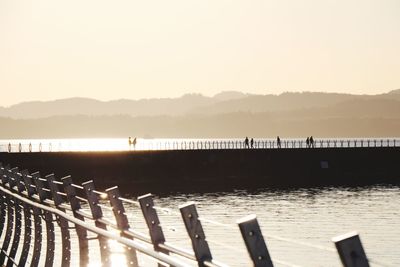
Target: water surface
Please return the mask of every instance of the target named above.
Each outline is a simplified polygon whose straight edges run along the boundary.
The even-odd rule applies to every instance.
[[[189,201],[195,201],[213,257],[217,260],[233,266],[251,266],[245,247],[236,224],[236,220],[250,214],[256,214],[275,266],[341,266],[340,260],[334,248],[331,238],[348,232],[355,231],[359,232],[367,255],[371,260],[372,266],[381,266],[372,263],[373,262],[385,263],[389,266],[400,266],[400,212],[398,208],[400,204],[400,188],[394,187],[377,186],[356,189],[336,188],[313,189],[290,191],[274,191],[262,190],[250,193],[245,191],[230,193],[196,194],[179,194],[155,199],[156,206],[166,208],[158,211],[167,241],[177,244],[190,249],[191,246],[180,217],[178,207]],[[147,231],[140,211],[135,205],[127,205],[127,213],[131,221],[131,225],[142,231]],[[153,261],[143,258],[141,260],[143,266],[156,266]],[[116,254],[115,261],[117,262],[122,259]]]

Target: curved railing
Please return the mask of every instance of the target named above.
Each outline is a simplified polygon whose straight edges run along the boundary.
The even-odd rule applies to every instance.
[[[317,139],[311,144],[302,139],[281,139],[279,142],[274,139],[256,139],[251,145],[250,141],[247,145],[243,140],[233,139],[224,139],[206,140],[202,139],[196,140],[183,140],[155,141],[148,139],[138,139],[136,146],[127,144],[122,146],[120,145],[110,150],[125,150],[213,150],[236,149],[274,149],[329,148],[362,148],[385,147],[396,147],[400,146],[400,139],[394,138],[382,138],[380,139]],[[64,145],[60,143],[46,142],[9,142],[0,144],[0,152],[48,152],[71,151],[92,151],[81,145]]]
[[[11,168],[0,164],[0,235],[3,241],[0,253],[0,266],[38,266],[40,262],[46,266],[53,266],[57,260],[64,266],[70,266],[74,249],[79,252],[79,266],[87,266],[90,261],[90,252],[97,246],[91,246],[89,242],[97,242],[102,265],[107,266],[112,265],[109,240],[113,240],[123,245],[125,249],[126,266],[138,266],[138,254],[145,254],[165,266],[228,266],[214,259],[201,223],[210,222],[220,226],[225,224],[199,217],[196,207],[192,202],[180,207],[180,214],[191,242],[193,249],[182,248],[166,241],[157,212],[164,209],[155,205],[152,194],[143,195],[136,200],[127,199],[120,196],[118,187],[114,187],[102,192],[96,190],[91,180],[80,185],[73,184],[70,175],[59,180],[52,174],[42,177],[39,172],[31,173],[25,170],[21,171],[17,168]],[[240,219],[237,225],[242,235],[250,260],[254,266],[272,266],[277,263],[287,266],[295,265],[269,257],[270,256],[255,215]],[[335,238],[334,242],[344,266],[367,266],[371,259],[367,259],[359,238],[357,234],[352,234]],[[142,233],[131,227],[124,205],[137,205],[142,210],[143,218],[148,228],[148,233]],[[279,240],[334,252],[332,249],[274,236],[267,236]],[[104,209],[111,209],[113,216],[108,217],[103,214]],[[55,236],[61,236],[61,244],[55,242]],[[74,237],[77,239],[78,247],[72,247]],[[45,245],[46,249],[41,248]]]

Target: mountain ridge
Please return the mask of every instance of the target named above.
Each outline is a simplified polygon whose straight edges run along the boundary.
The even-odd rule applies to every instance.
[[[216,97],[208,97],[198,94],[188,94],[178,98],[146,99],[137,100],[121,99],[110,101],[101,101],[84,98],[73,98],[48,102],[25,103],[13,109],[0,109],[0,124],[2,128],[0,139],[29,138],[68,138],[119,137],[133,136],[140,137],[152,136],[162,138],[240,138],[244,136],[263,137],[299,137],[312,135],[318,137],[390,137],[400,136],[400,94],[360,95],[332,93],[305,92],[301,93],[285,93],[278,95],[254,95],[228,92]]]
[[[7,117],[17,119],[30,119],[45,118],[54,116],[83,115],[97,116],[116,115],[143,116],[159,116],[164,115],[175,116],[179,116],[187,114],[214,114],[238,112],[242,111],[257,112],[266,112],[285,111],[312,108],[319,108],[333,106],[342,102],[353,100],[378,99],[387,99],[400,101],[400,93],[393,93],[395,90],[385,94],[373,95],[362,95],[335,93],[307,92],[298,93],[296,92],[287,92],[277,95],[268,94],[262,95],[247,94],[235,91],[227,91],[219,93],[212,97],[204,96],[200,94],[186,94],[178,98],[154,98],[134,100],[128,99],[120,99],[108,101],[103,101],[90,98],[77,97],[50,101],[37,101],[25,102],[7,107],[0,107],[0,117]]]

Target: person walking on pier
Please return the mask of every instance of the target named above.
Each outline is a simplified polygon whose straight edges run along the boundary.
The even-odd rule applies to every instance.
[[[306,142],[306,147],[309,148],[310,146],[310,142],[309,137],[307,137]]]
[[[314,141],[313,136],[311,136],[309,141],[310,143],[310,147],[314,148]]]
[[[135,137],[132,142],[133,148],[136,149],[137,138]]]
[[[255,147],[254,146],[254,139],[252,137],[250,143],[251,144],[251,148]]]
[[[277,148],[281,148],[281,141],[279,136],[277,136]]]
[[[134,150],[137,142],[136,139],[136,136],[133,140],[130,136],[128,140],[128,141],[130,149],[131,149],[132,145]]]
[[[246,137],[244,142],[245,144],[245,148],[249,148],[249,140],[247,136]]]

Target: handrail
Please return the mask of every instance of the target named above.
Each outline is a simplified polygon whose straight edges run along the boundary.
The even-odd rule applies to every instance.
[[[90,231],[99,235],[115,240],[124,245],[135,248],[143,253],[156,259],[162,262],[170,264],[174,266],[183,266],[181,267],[192,266],[180,261],[178,261],[172,257],[167,255],[155,252],[152,248],[148,247],[142,243],[137,241],[124,238],[105,230],[89,225],[78,219],[58,210],[39,203],[34,202],[25,198],[6,189],[0,186],[0,190],[4,193],[22,201],[30,205],[52,213],[57,215],[75,224],[85,228]]]

